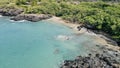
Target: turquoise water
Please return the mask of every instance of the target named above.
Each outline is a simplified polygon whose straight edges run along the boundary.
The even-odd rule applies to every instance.
[[[18,22],[10,21],[8,17],[0,17],[0,68],[59,68],[60,63],[64,60],[68,59],[72,59],[79,55],[85,55],[87,51],[87,46],[94,43],[90,42],[92,41],[91,37],[87,35],[84,35],[76,36],[73,30],[67,27],[60,24],[55,23],[46,21],[41,21],[36,23],[28,22],[29,21]],[[65,35],[73,37],[69,40],[65,40],[57,39],[57,35],[58,37],[60,35]]]

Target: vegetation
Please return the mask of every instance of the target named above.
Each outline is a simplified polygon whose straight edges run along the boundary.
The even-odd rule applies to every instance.
[[[113,4],[110,2],[119,2],[119,0],[114,0],[116,1],[110,0],[99,0],[100,1],[98,2],[78,2],[80,1],[84,1],[82,0],[18,0],[14,1],[12,0],[13,4],[20,7],[24,9],[26,11],[23,13],[34,13],[49,14],[57,16],[74,23],[79,23],[88,24],[95,28],[95,29],[104,31],[105,32],[112,36],[112,38],[119,40],[120,40],[120,4],[118,3],[113,3]],[[98,0],[83,0],[86,1],[98,1]],[[10,3],[6,0],[7,1],[3,4]],[[1,5],[1,1],[0,3]]]

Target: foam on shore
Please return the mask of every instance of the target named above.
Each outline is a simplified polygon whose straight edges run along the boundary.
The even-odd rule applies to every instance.
[[[3,17],[1,14],[0,17]]]
[[[10,20],[12,22],[25,22],[27,20],[22,20],[18,21]]]

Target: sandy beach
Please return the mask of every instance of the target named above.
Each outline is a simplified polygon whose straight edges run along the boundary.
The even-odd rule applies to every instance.
[[[53,16],[52,18],[46,20],[51,21],[58,23],[60,23],[73,29],[77,31],[78,32],[76,27],[80,25],[81,24],[77,24],[69,23],[69,22],[62,19],[58,17]]]
[[[70,28],[72,28],[76,34],[82,34],[80,33],[84,34],[83,33],[90,35],[92,35],[95,40],[96,38],[96,42],[101,45],[108,46],[106,47],[114,50],[119,51],[120,51],[120,47],[109,44],[108,43],[104,38],[102,38],[103,35],[92,33],[94,32],[88,32],[87,29],[83,28],[79,31],[78,32],[77,26],[81,25],[79,24],[74,24],[64,20],[58,17],[53,16],[52,18],[46,20],[50,21],[54,21],[53,22],[62,24],[69,27]],[[105,37],[105,36],[104,35],[104,37]]]

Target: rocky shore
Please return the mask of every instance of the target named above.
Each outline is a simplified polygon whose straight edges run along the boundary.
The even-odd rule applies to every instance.
[[[102,38],[104,38],[107,42],[109,44],[116,45],[114,46],[119,46],[120,44],[120,40],[116,39],[114,39],[108,34],[102,31],[98,30],[97,30],[93,27],[89,25],[79,25],[81,26],[77,26],[78,31],[80,31],[83,27],[87,29],[87,31],[92,32],[96,33],[94,34],[98,34],[101,35],[99,34],[103,35]]]
[[[0,15],[5,16],[11,16],[13,17],[9,19],[16,21],[25,20],[35,22],[39,22],[37,21],[48,19],[52,17],[51,15],[45,14],[26,14],[22,13],[25,11],[23,9],[19,9],[14,7],[8,7],[4,8],[0,8]]]
[[[75,31],[79,36],[82,32],[82,34],[85,33],[94,34],[92,33],[96,34],[97,40],[95,41],[98,41],[99,45],[93,46],[92,48],[88,48],[89,50],[89,54],[86,56],[79,56],[77,57],[73,60],[65,60],[62,64],[61,62],[61,67],[59,68],[120,68],[120,48],[115,41],[111,40],[112,39],[108,37],[107,38],[105,34],[96,32],[93,30],[87,29],[86,27],[82,26],[79,24],[66,23],[65,21],[57,17],[52,17],[54,18],[47,20],[49,21],[53,21],[59,23],[60,23],[69,27],[76,30]],[[83,28],[86,28],[84,31]]]
[[[97,51],[92,53],[92,51],[89,55],[88,53],[88,56],[78,56],[74,59],[76,60],[66,60],[61,64],[61,68],[120,68],[120,51],[119,50],[115,50],[104,47],[106,46],[97,45],[96,44],[97,48],[98,46],[101,51]]]
[[[25,20],[35,22],[42,20],[48,19],[52,17],[51,15],[39,14],[21,14],[16,16],[10,19],[16,21],[22,20]]]
[[[0,8],[0,15],[5,16],[16,16],[22,13],[24,11],[22,9],[12,8]]]

